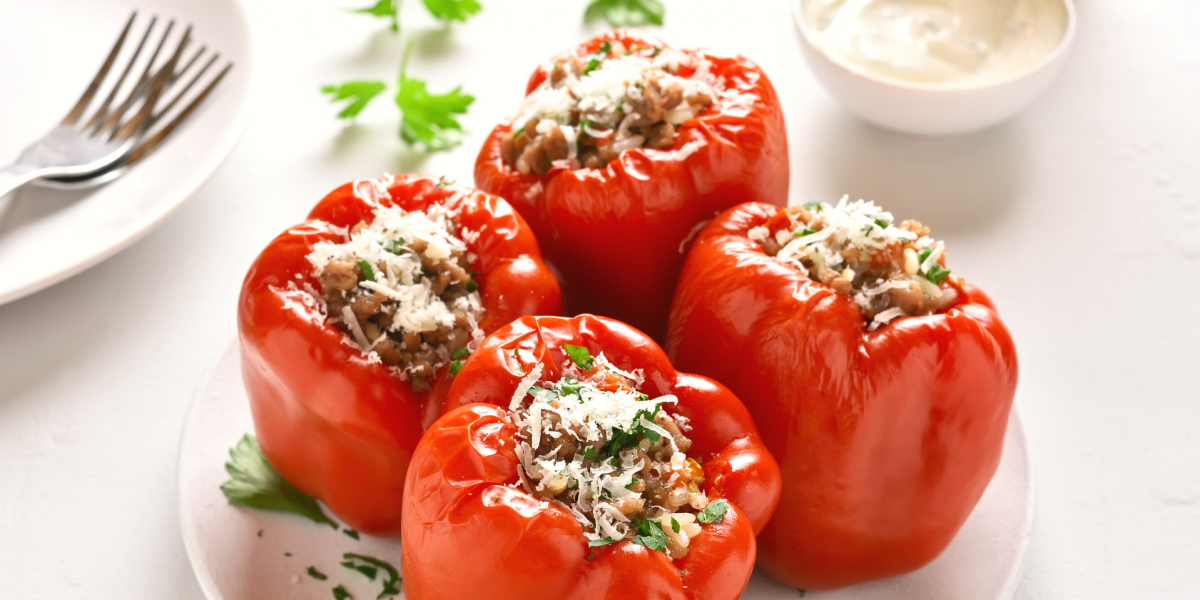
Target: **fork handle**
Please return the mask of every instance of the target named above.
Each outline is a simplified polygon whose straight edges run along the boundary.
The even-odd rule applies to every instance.
[[[2,198],[11,192],[39,177],[41,169],[28,165],[17,163],[0,169],[0,198]]]

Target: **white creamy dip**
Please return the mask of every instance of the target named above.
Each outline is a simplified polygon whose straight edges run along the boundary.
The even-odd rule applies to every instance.
[[[804,17],[819,48],[834,59],[849,63],[876,75],[909,82],[931,84],[970,84],[997,80],[1032,68],[1053,52],[1063,40],[1067,26],[1067,12],[1062,0],[803,0]]]

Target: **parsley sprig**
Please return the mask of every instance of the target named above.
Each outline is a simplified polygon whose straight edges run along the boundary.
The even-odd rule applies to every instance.
[[[302,493],[282,478],[266,460],[255,437],[246,434],[230,452],[231,460],[226,463],[226,469],[232,478],[221,485],[221,489],[232,504],[268,510],[293,512],[318,523],[326,524],[337,530],[338,525],[328,518],[313,498]]]
[[[587,20],[602,18],[614,27],[639,26],[650,24],[662,26],[665,9],[660,0],[592,0],[586,9],[584,17]]]
[[[399,585],[402,579],[397,568],[386,561],[369,556],[351,553],[344,553],[341,565],[346,568],[358,571],[372,581],[381,570],[385,573],[382,582],[383,588],[377,597],[378,600],[388,596],[395,596],[401,593]]]
[[[464,22],[483,8],[476,0],[424,0],[424,4],[433,16],[447,24],[452,21]],[[374,5],[351,11],[360,14],[365,14],[377,17],[391,19],[390,28],[394,31],[399,31],[399,16],[401,0],[378,0]]]
[[[446,151],[462,143],[463,128],[454,115],[466,114],[467,108],[474,102],[474,97],[463,93],[461,86],[443,94],[430,94],[425,81],[408,75],[407,66],[413,47],[410,40],[403,57],[394,100],[402,115],[399,133],[402,140],[411,145],[422,145],[427,151]],[[352,100],[337,117],[345,119],[354,119],[370,102],[388,87],[383,81],[358,80],[340,84],[322,86],[322,92],[332,95],[332,101]]]

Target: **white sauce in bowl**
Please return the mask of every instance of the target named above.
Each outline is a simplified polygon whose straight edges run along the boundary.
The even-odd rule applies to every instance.
[[[1053,53],[1063,40],[1067,27],[1067,11],[1062,0],[802,0],[803,14],[815,45],[832,58],[855,66],[877,76],[914,83],[933,84],[974,84],[998,80],[1031,69]]]

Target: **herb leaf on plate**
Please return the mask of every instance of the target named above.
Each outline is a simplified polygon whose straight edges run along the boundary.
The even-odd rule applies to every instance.
[[[442,151],[450,149],[462,143],[462,127],[453,115],[464,114],[475,98],[461,92],[461,86],[442,95],[429,94],[425,81],[407,76],[407,62],[413,46],[410,42],[404,56],[399,77],[399,88],[394,99],[402,114],[400,136],[408,144],[423,144],[429,151]]]
[[[601,17],[614,27],[639,26],[650,24],[662,26],[665,9],[660,0],[593,0],[586,8],[584,17],[586,21]]]
[[[383,588],[376,599],[381,599],[387,596],[394,596],[400,593],[399,585],[402,580],[398,570],[392,565],[386,561],[369,556],[351,553],[345,553],[341,565],[347,568],[356,570],[366,575],[369,579],[374,580],[374,575],[379,569],[386,573],[383,583]]]
[[[386,89],[386,85],[383,81],[371,80],[357,80],[335,85],[326,85],[321,88],[321,93],[333,95],[332,102],[336,102],[348,99],[352,100],[337,116],[342,119],[354,119],[366,107],[369,102]]]
[[[231,459],[226,464],[226,469],[232,478],[221,485],[221,489],[231,504],[263,509],[290,512],[303,516],[317,523],[327,524],[337,530],[337,525],[327,517],[313,498],[304,494],[285,481],[266,460],[255,437],[246,434],[230,452]]]

